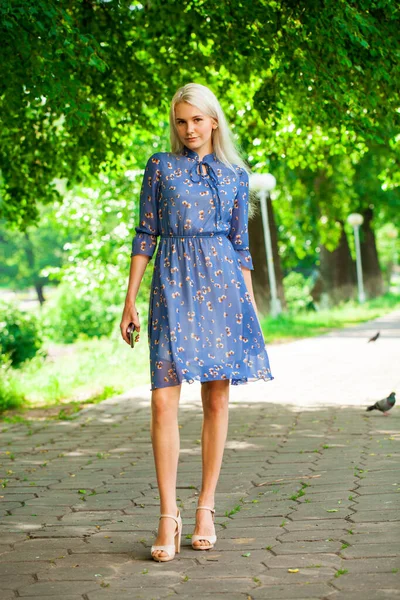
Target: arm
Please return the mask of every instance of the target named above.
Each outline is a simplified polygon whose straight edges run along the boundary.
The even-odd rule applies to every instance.
[[[238,191],[235,200],[232,214],[231,229],[228,237],[232,243],[240,262],[245,283],[258,318],[258,311],[255,300],[252,284],[252,279],[251,272],[254,268],[249,248],[248,219],[249,178],[247,173],[244,169],[240,169],[239,178]]]
[[[129,344],[129,340],[126,331],[130,322],[134,322],[138,335],[140,331],[140,323],[135,304],[140,285],[146,268],[154,253],[159,233],[158,218],[158,207],[157,203],[160,174],[159,166],[160,160],[156,154],[149,158],[145,170],[140,195],[140,211],[139,224],[135,229],[136,233],[132,241],[131,261],[128,286],[122,318],[120,324],[121,334],[125,342]]]
[[[260,320],[258,313],[258,311],[255,299],[252,284],[252,279],[251,270],[244,267],[242,267],[242,271],[246,286],[249,293],[258,319]]]
[[[249,177],[246,171],[242,168],[238,168],[238,191],[235,197],[231,220],[231,228],[228,236],[235,250],[237,256],[242,267],[245,267],[249,270],[254,270],[252,259],[249,249],[248,222],[249,182]]]

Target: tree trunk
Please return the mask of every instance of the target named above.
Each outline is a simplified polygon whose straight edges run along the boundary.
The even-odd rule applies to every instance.
[[[373,208],[367,208],[362,212],[364,221],[360,229],[361,263],[362,262],[363,279],[365,291],[367,298],[373,298],[382,295],[384,291],[384,287],[381,269],[380,268],[374,231],[371,225],[373,218]]]
[[[42,305],[45,301],[44,292],[43,294],[44,287],[41,280],[37,275],[35,271],[35,264],[34,249],[29,235],[26,230],[24,234],[26,241],[25,251],[29,268],[32,274],[33,282],[38,298],[40,305]]]
[[[252,256],[255,270],[253,271],[252,278],[253,288],[256,302],[260,315],[266,316],[270,313],[271,305],[271,300],[269,279],[262,218],[259,200],[254,207],[254,212],[249,220],[250,251]],[[284,295],[283,280],[283,276],[278,248],[278,237],[271,199],[268,197],[267,205],[273,255],[274,267],[278,297],[279,297],[283,309],[287,308]]]
[[[356,282],[357,284],[355,263],[352,259],[346,235],[342,225],[341,237],[337,248],[332,252],[328,251],[324,246],[320,245],[320,274],[322,281],[322,293],[327,294],[332,304],[336,304],[344,300],[348,300],[355,297],[356,293]]]

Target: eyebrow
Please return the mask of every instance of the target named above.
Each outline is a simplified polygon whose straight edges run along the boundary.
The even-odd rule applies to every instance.
[[[193,118],[203,117],[203,115],[196,115],[191,118],[195,119]],[[182,120],[184,121],[185,119],[177,117],[176,116],[176,120]]]

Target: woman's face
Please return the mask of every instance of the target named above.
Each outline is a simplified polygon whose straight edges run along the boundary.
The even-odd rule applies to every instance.
[[[213,118],[203,114],[197,107],[186,102],[181,102],[175,106],[175,122],[177,131],[181,142],[189,148],[204,154],[212,151],[212,131],[217,127],[217,122]]]

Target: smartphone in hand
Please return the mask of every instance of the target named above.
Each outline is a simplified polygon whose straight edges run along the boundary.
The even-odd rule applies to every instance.
[[[134,324],[134,323],[131,322],[128,326],[127,330],[127,334],[129,338],[131,348],[134,348],[135,342],[135,334],[136,328]]]

